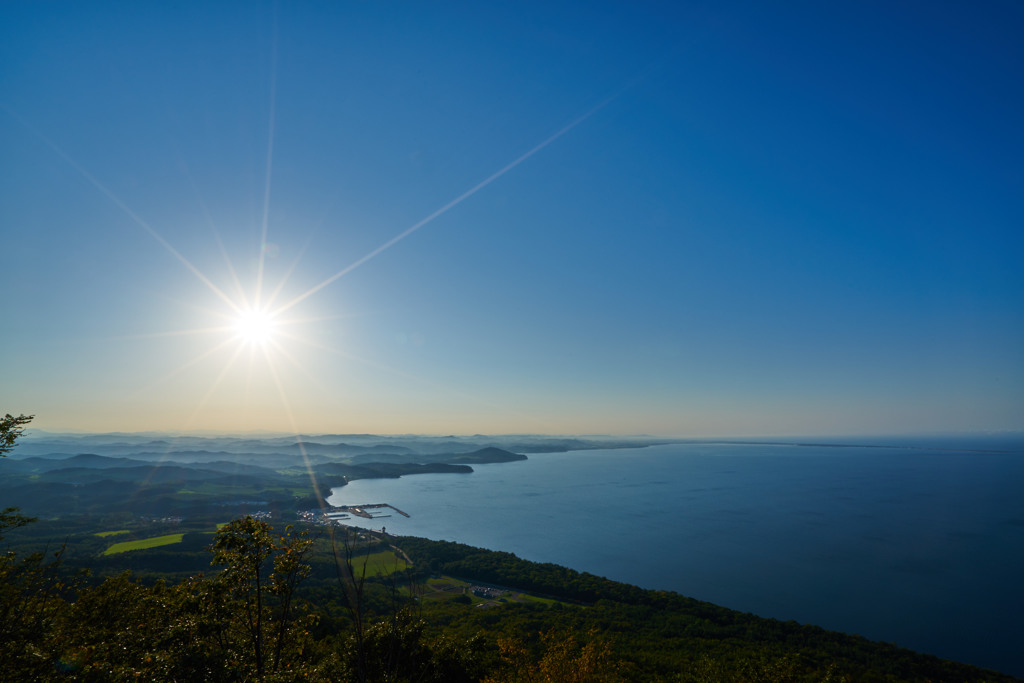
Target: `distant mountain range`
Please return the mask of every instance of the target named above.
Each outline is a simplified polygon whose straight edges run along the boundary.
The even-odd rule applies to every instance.
[[[150,434],[90,434],[80,435],[28,433],[9,456],[0,460],[0,501],[21,508],[25,514],[51,517],[64,514],[126,512],[150,517],[245,514],[251,506],[284,512],[321,507],[332,490],[356,479],[397,477],[428,472],[462,474],[473,473],[472,465],[526,460],[528,453],[641,446],[664,442],[649,440],[613,439],[604,440],[525,435],[509,436],[381,436],[360,434],[304,436],[181,436]]]
[[[27,435],[7,458],[0,459],[0,499],[32,515],[49,516],[77,513],[127,512],[147,516],[188,516],[218,513],[242,514],[251,505],[278,511],[308,509],[321,506],[332,490],[355,479],[397,477],[428,472],[462,474],[473,473],[471,465],[526,460],[525,453],[646,445],[652,442],[618,440],[605,442],[581,439],[521,436],[511,437],[448,437],[345,435],[306,437],[180,437],[156,438],[151,434],[50,435]]]
[[[168,436],[157,438],[152,434],[95,434],[71,435],[28,432],[10,458],[17,459],[39,456],[57,459],[86,454],[93,454],[112,458],[123,457],[145,461],[170,461],[192,463],[235,459],[239,456],[248,456],[258,463],[263,460],[257,456],[275,456],[285,458],[306,458],[313,462],[349,461],[353,462],[449,462],[456,458],[463,463],[465,455],[490,448],[521,454],[570,451],[574,450],[634,447],[673,442],[665,439],[637,438],[583,438],[536,435],[474,436],[440,436],[317,435],[273,436],[264,438],[220,436]]]

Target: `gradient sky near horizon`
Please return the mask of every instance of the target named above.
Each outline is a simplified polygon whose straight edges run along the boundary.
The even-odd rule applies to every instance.
[[[195,430],[411,433],[642,433],[685,436],[907,433],[1024,429],[1024,6],[1016,2],[588,2],[5,2],[0,8],[0,224],[4,305],[0,328],[0,412],[35,413],[38,428],[88,431]],[[234,325],[241,309],[257,305],[278,313],[268,342],[241,340]]]

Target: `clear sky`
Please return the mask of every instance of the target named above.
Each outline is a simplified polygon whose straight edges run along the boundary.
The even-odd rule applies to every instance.
[[[82,430],[250,430],[404,433],[645,433],[682,436],[893,433],[1024,429],[1024,5],[1018,2],[318,2],[11,2],[0,4],[0,288],[0,412],[35,413],[38,428]]]

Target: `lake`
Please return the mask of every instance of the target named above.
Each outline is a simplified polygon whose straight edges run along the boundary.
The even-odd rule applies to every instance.
[[[527,461],[475,466],[472,474],[423,474],[396,479],[358,480],[334,491],[329,500],[334,505],[387,502],[412,515],[408,519],[395,514],[372,522],[356,519],[353,524],[512,552],[525,559],[558,564],[647,588],[668,590],[762,616],[809,623],[1024,676],[1020,647],[1024,640],[1024,454],[900,448],[691,443],[643,448],[530,455]]]

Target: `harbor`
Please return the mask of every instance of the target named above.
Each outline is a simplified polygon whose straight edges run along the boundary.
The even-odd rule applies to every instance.
[[[388,510],[408,518],[409,514],[388,503],[372,503],[370,504],[329,506],[325,509],[304,511],[299,515],[308,521],[329,524],[343,524],[355,517],[370,520],[392,517]]]

